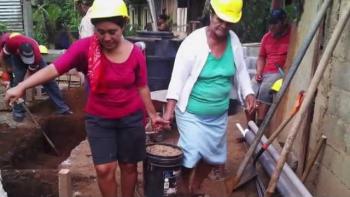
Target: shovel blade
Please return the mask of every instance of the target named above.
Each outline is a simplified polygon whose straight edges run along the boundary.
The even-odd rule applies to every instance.
[[[257,177],[257,175],[255,167],[253,165],[249,165],[245,170],[239,182],[237,183],[236,184],[236,180],[235,176],[231,176],[227,178],[226,177],[225,183],[226,189],[228,194],[230,194],[234,191],[245,185]]]

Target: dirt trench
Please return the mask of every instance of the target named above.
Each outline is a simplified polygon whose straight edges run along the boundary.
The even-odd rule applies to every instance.
[[[91,162],[91,153],[82,147],[78,150],[71,151],[85,139],[84,122],[84,115],[82,111],[84,104],[84,92],[80,89],[72,89],[64,92],[65,98],[68,103],[72,108],[74,115],[68,117],[53,115],[54,108],[48,101],[37,103],[30,108],[60,152],[60,156],[56,156],[39,131],[35,129],[29,118],[26,118],[25,122],[20,124],[11,125],[0,124],[0,166],[4,189],[8,193],[8,197],[58,197],[58,169],[66,159],[70,156],[71,160],[72,183],[73,191],[79,191],[81,197],[96,197],[101,196],[97,187],[96,178],[92,172],[94,172]],[[244,155],[246,147],[241,143],[235,140],[241,136],[234,126],[238,122],[242,123],[245,119],[243,113],[237,113],[237,109],[232,108],[230,113],[237,114],[229,117],[228,136],[228,159],[226,165],[227,173],[231,174],[236,171],[238,166]],[[206,179],[203,184],[204,191],[214,197],[224,197],[225,189],[222,182],[210,179]],[[231,196],[244,197],[257,197],[254,187],[255,183],[251,183],[241,189],[234,192]],[[164,143],[177,144],[178,133],[175,129],[174,131],[164,133]],[[137,191],[135,196],[143,196],[143,178],[142,165],[140,165],[138,180]],[[12,120],[10,112],[0,112],[2,116],[4,114]],[[157,108],[161,108],[161,105],[156,105]],[[117,171],[117,175],[121,173]]]
[[[13,123],[10,112],[0,112],[2,116],[7,118],[8,122],[0,125],[0,167],[3,180],[2,179],[3,186],[9,197],[54,197],[58,196],[58,179],[57,174],[59,164],[69,157],[71,150],[77,146],[81,141],[85,139],[84,118],[82,111],[84,103],[84,98],[83,90],[79,88],[75,88],[64,91],[65,100],[71,108],[74,113],[73,115],[63,116],[54,114],[55,110],[52,103],[47,100],[38,102],[30,106],[31,111],[46,133],[53,142],[59,152],[57,156],[45,139],[40,131],[36,129],[28,114],[23,123]]]

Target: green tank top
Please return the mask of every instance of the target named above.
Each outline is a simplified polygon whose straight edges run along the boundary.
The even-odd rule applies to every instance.
[[[232,88],[232,79],[236,71],[233,57],[232,48],[229,36],[228,36],[226,48],[223,54],[220,58],[216,58],[212,53],[209,53],[208,57],[204,66],[194,86],[190,95],[187,107],[187,111],[194,114],[201,115],[218,115],[224,113],[228,109],[229,105],[229,94]]]

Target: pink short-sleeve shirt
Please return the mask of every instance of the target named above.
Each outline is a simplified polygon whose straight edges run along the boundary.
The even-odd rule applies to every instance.
[[[105,67],[103,80],[101,82],[103,86],[107,88],[106,93],[94,93],[89,90],[85,111],[90,114],[107,118],[121,118],[143,108],[142,100],[138,92],[138,88],[147,85],[147,80],[146,61],[142,52],[139,48],[134,46],[127,60],[121,63],[115,63],[110,61],[106,56],[102,55],[102,63]],[[74,68],[86,74],[88,70],[88,53],[91,40],[92,42],[92,37],[87,37],[87,38],[79,40],[73,44],[64,54],[54,61],[55,67],[60,74],[62,74]],[[85,78],[90,84],[89,76]]]

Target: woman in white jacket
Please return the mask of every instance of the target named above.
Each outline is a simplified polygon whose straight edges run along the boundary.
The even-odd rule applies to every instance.
[[[191,196],[201,196],[200,185],[214,166],[225,164],[227,153],[226,130],[228,117],[229,99],[232,92],[240,98],[244,98],[245,102],[245,106],[248,111],[252,111],[255,105],[255,97],[250,82],[249,76],[244,61],[242,46],[236,34],[230,30],[233,24],[240,20],[242,13],[242,0],[211,0],[210,22],[209,26],[196,30],[185,39],[179,48],[176,57],[173,71],[167,94],[167,107],[163,117],[167,120],[173,119],[174,111],[176,116],[176,120],[180,135],[178,145],[183,149],[184,153],[182,176],[186,192],[190,192]],[[196,166],[196,170],[191,185],[189,179],[192,172]]]

